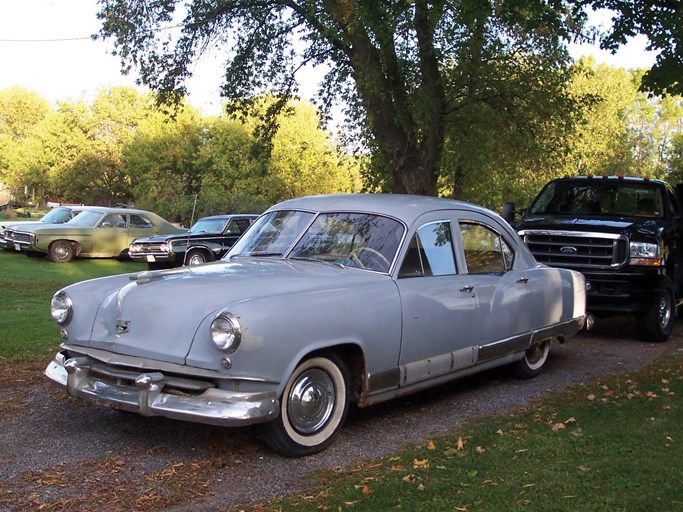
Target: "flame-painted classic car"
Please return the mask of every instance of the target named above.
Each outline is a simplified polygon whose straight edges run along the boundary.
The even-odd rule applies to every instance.
[[[149,270],[155,270],[185,265],[196,265],[220,259],[246,230],[258,216],[249,214],[241,215],[217,215],[200,218],[186,234],[164,235],[157,235],[134,239],[129,246],[129,255],[134,261],[147,262]]]
[[[267,209],[221,261],[194,266],[102,278],[71,285],[55,293],[51,303],[52,316],[61,329],[61,350],[45,370],[48,377],[73,395],[137,413],[228,426],[258,424],[264,441],[284,456],[300,456],[323,450],[343,424],[350,401],[364,407],[497,366],[511,365],[521,378],[535,377],[544,367],[552,340],[564,341],[578,332],[585,320],[585,281],[579,272],[539,265],[511,227],[492,211],[459,201],[406,195],[342,195],[310,197],[286,201]]]

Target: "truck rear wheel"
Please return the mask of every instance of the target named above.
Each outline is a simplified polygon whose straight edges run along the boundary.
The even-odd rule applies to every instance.
[[[676,311],[672,286],[668,284],[661,291],[658,300],[653,303],[649,311],[643,316],[639,318],[639,338],[645,341],[661,342],[666,341],[672,331],[676,315]]]

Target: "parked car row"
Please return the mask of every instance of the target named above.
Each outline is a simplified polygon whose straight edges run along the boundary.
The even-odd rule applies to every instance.
[[[147,262],[150,269],[166,268],[186,264],[197,264],[221,258],[257,216],[253,215],[224,215],[202,218],[189,230],[177,227],[152,212],[134,209],[85,206],[55,208],[37,222],[4,223],[0,241],[5,249],[30,254],[47,255],[52,262],[65,263],[76,257],[96,258],[129,256],[138,261]]]
[[[220,261],[195,266],[106,277],[66,286],[52,297],[51,312],[62,339],[60,351],[46,369],[46,376],[72,396],[131,412],[225,426],[257,425],[265,442],[284,456],[303,456],[325,449],[343,424],[350,402],[364,407],[499,366],[510,365],[521,379],[535,377],[545,366],[552,341],[569,339],[584,325],[586,293],[583,275],[576,271],[540,265],[510,225],[490,210],[459,201],[418,196],[361,194],[300,198],[279,203],[257,218]],[[202,219],[185,235],[140,240],[132,254],[152,263],[188,261],[191,248],[203,243],[213,258],[220,254],[202,228],[216,222],[224,235],[236,235],[252,217]],[[101,218],[94,229],[107,230]]]

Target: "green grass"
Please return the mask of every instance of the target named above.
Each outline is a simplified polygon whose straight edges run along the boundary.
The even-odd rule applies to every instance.
[[[59,345],[58,331],[50,316],[50,300],[53,294],[62,287],[82,280],[109,275],[146,270],[146,265],[128,261],[120,261],[113,259],[78,259],[66,264],[55,264],[44,258],[27,257],[23,254],[0,250],[0,299],[2,303],[0,310],[0,361],[14,361],[50,357]]]
[[[370,461],[354,467],[318,472],[316,485],[304,494],[288,500],[253,505],[251,510],[265,510],[461,511],[476,512],[523,511],[547,511],[560,512],[589,511],[670,512],[683,510],[683,358],[679,354],[636,375],[611,377],[593,386],[578,386],[511,414],[469,423],[450,435],[379,460]]]

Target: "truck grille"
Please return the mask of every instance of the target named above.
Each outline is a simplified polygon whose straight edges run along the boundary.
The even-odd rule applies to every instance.
[[[557,267],[584,269],[612,269],[624,265],[628,257],[628,239],[621,235],[614,235],[603,233],[589,233],[556,231],[524,230],[519,232],[525,242],[538,262]]]

